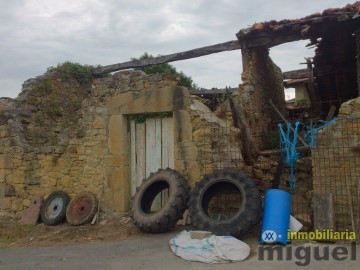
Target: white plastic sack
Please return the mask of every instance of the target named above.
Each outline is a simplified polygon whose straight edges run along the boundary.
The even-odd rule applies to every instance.
[[[175,255],[187,260],[208,263],[221,263],[241,261],[247,258],[250,254],[250,247],[245,243],[231,236],[212,236],[200,240],[191,238],[191,231],[183,231],[172,239],[169,242],[171,249]]]

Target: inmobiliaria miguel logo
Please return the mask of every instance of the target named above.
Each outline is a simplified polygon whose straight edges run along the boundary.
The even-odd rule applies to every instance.
[[[331,230],[321,230],[323,231],[307,232],[300,232],[296,233],[292,232],[288,232],[287,239],[293,241],[291,245],[284,246],[282,245],[262,245],[258,247],[258,259],[262,261],[266,260],[271,261],[275,260],[280,261],[294,261],[295,264],[299,266],[306,266],[310,264],[311,260],[322,261],[328,261],[332,259],[338,261],[350,260],[355,261],[356,259],[356,233],[347,230],[343,232],[335,232]],[[276,231],[268,230],[262,233],[262,242],[269,244],[275,244],[283,239],[283,235],[276,234]],[[316,243],[308,243],[302,244],[296,243],[296,240],[305,240],[336,241],[344,243],[340,244],[333,245]]]

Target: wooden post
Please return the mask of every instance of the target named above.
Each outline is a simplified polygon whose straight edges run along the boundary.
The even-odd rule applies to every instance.
[[[348,180],[348,176],[346,174],[345,178],[346,190],[348,202],[350,214],[351,221],[352,227],[352,231],[355,232],[355,227],[354,216],[352,200],[352,197]]]
[[[269,102],[274,109],[282,120],[287,124],[288,124],[288,122],[285,118],[277,108],[274,104],[270,98]],[[308,148],[308,144],[301,138],[302,137],[298,135],[298,139],[305,145],[303,146],[307,146]],[[290,128],[294,133],[294,130],[290,124]]]
[[[326,193],[320,194],[314,193],[313,198],[314,220],[314,229],[321,231],[324,229],[332,229],[334,232],[335,230],[334,208],[333,195],[330,193]]]
[[[245,164],[249,165],[253,165],[258,155],[258,149],[254,140],[251,133],[250,127],[243,115],[243,113],[236,107],[232,98],[229,98],[229,102],[235,127],[236,127],[240,129],[242,149],[242,153]]]

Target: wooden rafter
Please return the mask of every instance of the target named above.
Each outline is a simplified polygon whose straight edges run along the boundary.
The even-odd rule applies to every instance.
[[[101,74],[113,72],[126,69],[135,68],[166,63],[175,61],[188,59],[225,51],[229,51],[241,49],[240,42],[237,40],[227,42],[195,49],[178,53],[168,55],[160,56],[148,59],[134,60],[122,63],[115,64],[111,65],[97,67],[92,70],[92,74],[96,75]]]

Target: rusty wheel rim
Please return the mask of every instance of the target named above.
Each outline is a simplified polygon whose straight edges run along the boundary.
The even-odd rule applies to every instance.
[[[88,196],[84,195],[74,199],[74,201],[69,206],[69,210],[68,215],[70,215],[71,219],[76,222],[80,222],[90,215],[91,212],[93,207],[93,200]]]

